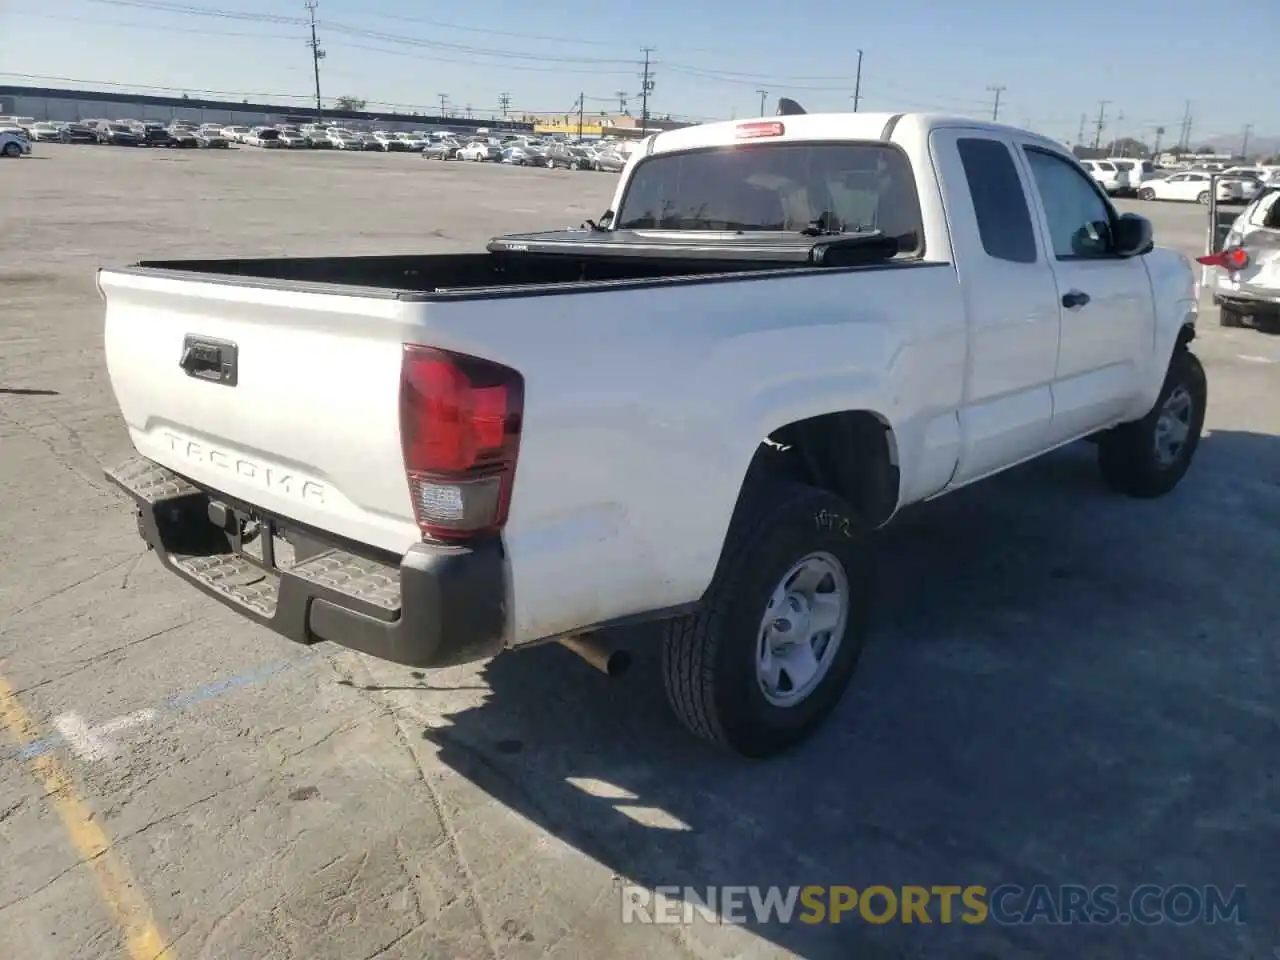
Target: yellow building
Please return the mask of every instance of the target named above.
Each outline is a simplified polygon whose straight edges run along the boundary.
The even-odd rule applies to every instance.
[[[582,136],[612,136],[635,137],[641,134],[637,117],[626,115],[596,115],[583,115],[581,130]],[[535,116],[530,118],[534,124],[534,133],[549,134],[557,133],[577,137],[579,130],[577,114]],[[660,120],[651,116],[649,120],[649,131],[677,129],[691,124],[669,120]]]

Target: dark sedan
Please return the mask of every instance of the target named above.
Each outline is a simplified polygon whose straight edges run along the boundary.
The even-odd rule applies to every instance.
[[[169,132],[164,125],[156,122],[144,122],[135,127],[144,145],[159,147],[173,146],[173,140]]]
[[[109,123],[98,126],[98,143],[122,146],[139,146],[143,144],[143,138],[131,127],[122,123]]]
[[[60,131],[60,140],[64,143],[97,143],[99,138],[97,131],[83,123],[70,123],[63,126]]]
[[[167,132],[170,146],[182,148],[197,148],[201,146],[199,138],[193,129],[182,127],[171,127]]]

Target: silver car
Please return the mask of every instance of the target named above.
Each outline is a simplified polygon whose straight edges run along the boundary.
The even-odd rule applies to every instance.
[[[1221,325],[1228,327],[1242,326],[1246,317],[1280,323],[1280,185],[1263,187],[1232,223],[1220,250],[1197,259],[1206,267],[1203,285],[1221,309]]]

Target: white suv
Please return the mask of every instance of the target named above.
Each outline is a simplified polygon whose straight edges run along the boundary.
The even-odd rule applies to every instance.
[[[1157,179],[1159,177],[1151,160],[1138,158],[1122,158],[1110,157],[1106,162],[1112,163],[1120,171],[1124,171],[1128,176],[1128,184],[1127,193],[1136,195],[1142,184],[1147,181]]]
[[[1129,176],[1127,171],[1118,169],[1114,162],[1107,160],[1080,160],[1081,165],[1108,194],[1114,196],[1123,194],[1130,190]]]

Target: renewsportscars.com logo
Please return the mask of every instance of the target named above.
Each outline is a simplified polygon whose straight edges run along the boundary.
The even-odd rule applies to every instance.
[[[1001,885],[869,886],[861,889],[845,885],[680,887],[662,886],[652,889],[637,885],[620,885],[622,923],[691,924],[697,920],[723,924],[836,924],[844,922],[923,924],[970,924],[1127,925],[1245,923],[1246,889],[1237,885],[1226,892],[1215,886],[1145,884],[1126,889],[1116,885]]]

